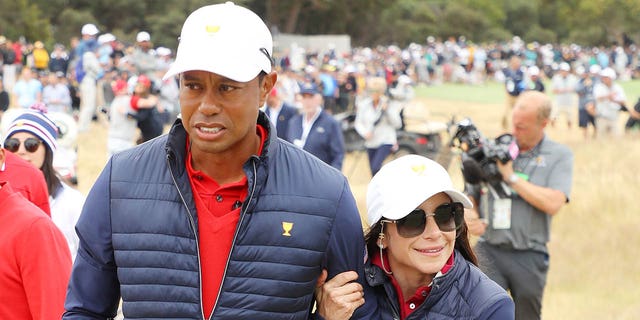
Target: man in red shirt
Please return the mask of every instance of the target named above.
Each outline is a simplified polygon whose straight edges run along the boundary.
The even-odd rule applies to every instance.
[[[38,207],[49,216],[51,216],[47,186],[42,171],[10,152],[7,152],[4,148],[0,148],[0,181],[7,181],[11,182],[13,189],[22,195]]]
[[[277,138],[276,129],[261,109],[278,78],[272,66],[273,41],[269,29],[261,18],[246,8],[228,2],[199,8],[184,21],[175,62],[163,78],[179,77],[181,116],[166,134],[112,156],[93,186],[76,227],[80,243],[67,293],[64,320],[113,318],[121,304],[124,318],[238,319],[307,320],[313,307],[317,279],[325,269],[329,277],[347,270],[354,270],[352,281],[360,294],[365,293],[363,264],[365,248],[360,215],[346,178],[342,173],[305,151]],[[355,310],[353,319],[376,319],[375,299]]]

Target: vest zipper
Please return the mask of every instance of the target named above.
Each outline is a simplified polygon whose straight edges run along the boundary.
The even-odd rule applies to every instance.
[[[251,161],[253,168],[253,185],[250,191],[250,195],[244,202],[242,206],[242,210],[240,216],[233,239],[227,260],[225,265],[224,272],[222,276],[222,280],[216,298],[216,302],[215,302],[210,315],[209,320],[213,319],[213,316],[222,291],[231,255],[235,246],[238,235],[248,208],[249,204],[253,198],[257,183],[257,173],[256,162],[257,157],[255,155],[251,157]]]
[[[187,211],[190,224],[195,236],[196,249],[198,264],[198,268],[200,299],[200,304],[201,318],[205,319],[202,299],[202,282],[200,254],[199,247],[199,242],[198,235],[194,220],[191,212],[178,185],[171,166],[170,159],[171,155],[167,155],[167,162],[170,173],[175,187],[179,194],[183,204]]]

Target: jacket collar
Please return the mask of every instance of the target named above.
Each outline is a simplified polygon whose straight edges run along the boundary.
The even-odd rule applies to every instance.
[[[464,264],[464,257],[456,250],[455,250],[453,267],[445,273],[440,276],[434,278],[432,282],[432,288],[428,298],[420,307],[428,306],[428,307],[440,299],[442,295],[444,295],[447,289],[453,285],[460,275]],[[381,268],[368,261],[365,267],[365,277],[368,284],[372,287],[383,286],[388,295],[393,293],[393,297],[390,297],[394,304],[397,304],[397,295],[390,279]]]

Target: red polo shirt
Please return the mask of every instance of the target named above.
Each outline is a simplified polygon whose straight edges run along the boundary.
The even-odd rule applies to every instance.
[[[403,293],[398,283],[391,273],[390,275],[387,275],[390,279],[395,289],[397,295],[401,313],[400,315],[401,319],[405,319],[425,301],[429,294],[431,289],[431,284],[417,288],[417,289],[413,296],[405,300]],[[454,254],[453,252],[439,273],[444,274],[452,268],[454,264]],[[372,258],[372,264],[382,268],[382,263],[379,251],[376,251]],[[390,270],[389,262],[386,251],[384,253],[385,270]]]
[[[240,215],[242,204],[247,195],[248,189],[247,177],[243,178],[239,181],[223,185],[220,185],[214,180],[202,172],[194,169],[191,163],[191,153],[187,150],[187,170],[194,196],[198,220],[198,226],[201,274],[202,282],[202,300],[205,316],[209,318],[217,298],[218,293],[222,283],[227,260],[232,246],[233,238]],[[260,146],[257,154],[261,154],[263,145],[266,138],[266,131],[263,127],[256,125],[256,131],[261,140]]]

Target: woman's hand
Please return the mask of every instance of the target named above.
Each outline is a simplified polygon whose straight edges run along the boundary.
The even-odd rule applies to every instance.
[[[364,304],[364,294],[362,286],[357,282],[358,274],[353,271],[344,272],[337,275],[333,278],[327,281],[327,271],[323,270],[317,281],[315,293],[317,304],[317,311],[325,320],[332,320],[349,319],[357,308]]]

